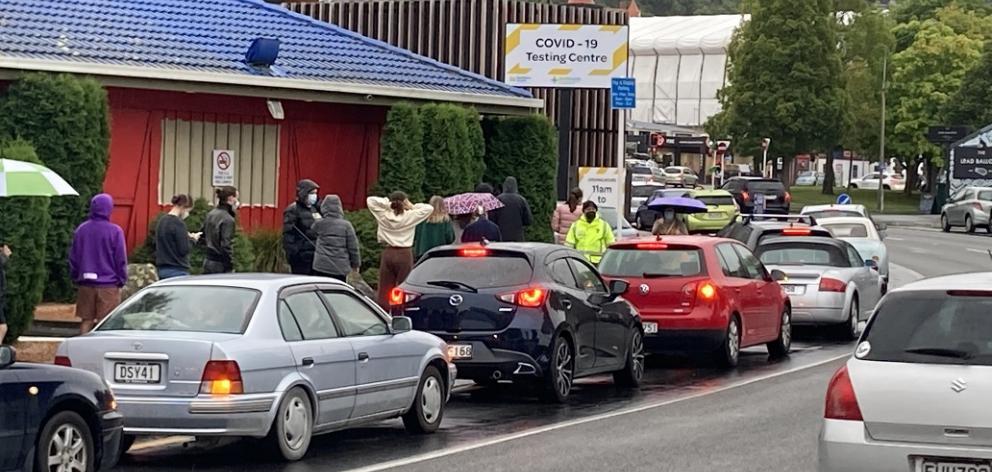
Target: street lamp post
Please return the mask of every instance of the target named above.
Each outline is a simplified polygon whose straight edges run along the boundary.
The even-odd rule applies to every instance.
[[[887,50],[883,50],[883,73],[881,91],[881,110],[880,143],[879,165],[878,198],[878,203],[879,213],[884,212],[884,187],[885,143],[886,137],[885,133],[886,117],[886,99],[887,77]]]

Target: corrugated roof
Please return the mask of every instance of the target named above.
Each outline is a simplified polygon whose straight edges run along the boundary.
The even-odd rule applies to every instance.
[[[0,5],[0,59],[3,67],[18,68],[19,64],[45,63],[45,70],[59,70],[60,66],[75,73],[82,66],[103,66],[112,71],[134,71],[133,77],[153,78],[160,73],[164,79],[198,77],[190,80],[209,81],[212,77],[223,83],[279,87],[291,83],[297,90],[312,82],[315,90],[327,90],[328,83],[342,85],[346,93],[356,93],[356,85],[368,89],[368,94],[390,89],[395,96],[398,89],[446,94],[469,103],[472,96],[507,100],[509,105],[534,105],[529,92],[421,56],[258,0],[1,0]],[[281,43],[279,57],[272,68],[259,69],[248,66],[243,58],[250,44],[257,37],[278,38]]]

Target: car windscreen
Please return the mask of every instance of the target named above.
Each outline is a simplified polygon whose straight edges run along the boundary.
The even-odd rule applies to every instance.
[[[798,241],[792,242],[788,242],[759,245],[755,252],[761,262],[767,265],[813,265],[839,267],[850,267],[850,260],[841,248],[828,244]]]
[[[601,273],[606,276],[621,277],[687,277],[701,274],[704,269],[702,254],[698,248],[665,249],[661,250],[651,249],[620,248],[606,250],[599,267]]]
[[[867,349],[867,353],[859,357],[866,360],[912,363],[975,365],[992,365],[992,292],[958,292],[940,290],[890,294],[877,309],[863,339],[869,345],[858,350]]]
[[[651,169],[647,167],[633,167],[630,171],[634,174],[645,174],[649,175],[653,173]]]
[[[477,289],[482,289],[517,286],[529,283],[532,277],[532,268],[525,257],[514,255],[491,255],[480,257],[469,257],[455,254],[430,257],[423,261],[415,267],[406,279],[407,283],[430,287],[444,287],[446,283],[452,282]]]
[[[728,195],[729,196],[703,196],[695,197],[695,199],[701,202],[705,205],[710,206],[734,206],[734,201],[733,197]]]
[[[168,286],[147,289],[140,292],[112,313],[104,323],[99,326],[98,331],[132,330],[155,331],[181,331],[240,334],[244,331],[260,293],[256,290],[243,288],[214,286]]]
[[[836,238],[868,238],[868,229],[864,224],[856,223],[842,223],[826,224],[827,223],[821,225],[830,231]]]
[[[634,198],[646,198],[651,196],[657,189],[657,187],[651,186],[632,186],[631,196]]]
[[[778,181],[753,180],[748,182],[748,189],[753,193],[759,193],[771,195],[776,195],[784,193],[785,191],[784,185]]]
[[[668,174],[674,174],[672,175],[681,174],[682,172],[682,168],[676,167],[669,167],[664,169],[664,172]]]
[[[863,217],[864,215],[856,211],[848,210],[832,210],[827,210],[803,213],[805,215],[813,217],[815,219],[823,219],[839,217]]]

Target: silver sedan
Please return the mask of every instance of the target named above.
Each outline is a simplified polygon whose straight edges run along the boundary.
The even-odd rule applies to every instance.
[[[428,433],[438,430],[457,369],[449,362],[446,343],[432,335],[412,330],[409,318],[389,316],[345,284],[330,279],[269,274],[242,274],[171,279],[147,287],[109,315],[93,333],[64,341],[57,354],[74,366],[97,373],[111,385],[125,420],[125,435],[164,435],[268,437],[275,451],[286,460],[299,460],[306,453],[313,434],[339,430],[382,419],[401,417],[409,432]]]
[[[941,215],[941,228],[946,232],[957,226],[963,226],[966,232],[974,232],[976,228],[984,228],[988,231],[992,231],[990,216],[992,209],[992,188],[982,187],[967,187],[951,197],[951,201],[942,208]]]
[[[769,238],[761,242],[754,252],[769,270],[780,270],[789,277],[780,283],[792,302],[792,324],[839,325],[845,338],[857,339],[860,322],[866,320],[882,295],[882,280],[873,261],[865,261],[854,247],[846,241],[831,238],[808,236]]]
[[[882,301],[872,317],[852,357],[834,375],[827,389],[823,423],[819,439],[819,471],[824,472],[992,471],[992,451],[989,447],[992,428],[992,411],[988,407],[988,398],[992,391],[992,293],[992,273],[981,273],[935,278],[913,283],[892,291]]]

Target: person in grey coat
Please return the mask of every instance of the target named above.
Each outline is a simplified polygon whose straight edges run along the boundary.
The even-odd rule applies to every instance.
[[[356,233],[351,223],[344,218],[341,199],[336,195],[328,195],[323,200],[320,207],[322,218],[316,221],[311,228],[316,237],[316,251],[313,264],[313,270],[318,275],[345,281],[349,273],[358,271],[361,263],[360,250]]]

